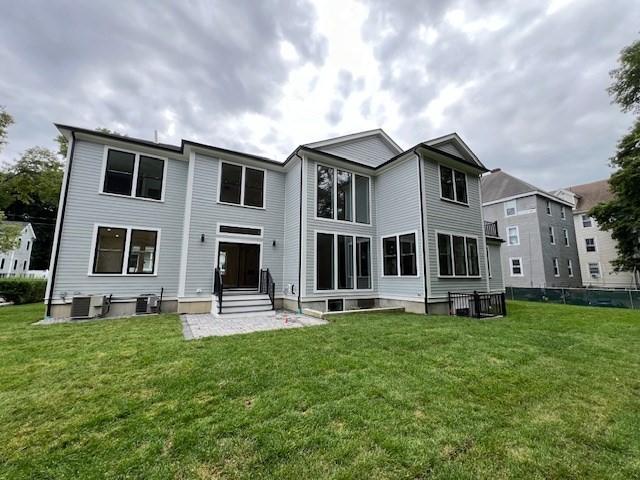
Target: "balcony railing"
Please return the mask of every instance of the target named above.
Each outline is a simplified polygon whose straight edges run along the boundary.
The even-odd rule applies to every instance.
[[[490,237],[499,238],[497,221],[494,222],[484,221],[484,225],[485,235]]]

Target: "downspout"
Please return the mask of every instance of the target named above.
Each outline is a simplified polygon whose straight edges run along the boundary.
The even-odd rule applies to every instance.
[[[298,313],[302,314],[301,301],[301,284],[302,280],[301,276],[302,254],[302,238],[303,202],[302,193],[303,195],[303,163],[304,161],[302,157],[297,153],[294,155],[300,159],[300,190],[299,213],[299,253],[298,276],[298,292],[297,299]]]
[[[47,305],[46,312],[46,317],[50,317],[51,313],[52,302],[59,257],[62,233],[67,202],[72,164],[76,143],[75,134],[72,130],[71,135],[71,146],[69,151],[69,155],[67,163],[66,178],[61,206],[59,221],[57,225],[57,240],[55,250],[50,269],[50,281],[48,291]]]
[[[422,160],[420,156],[417,152],[417,147],[412,150],[415,155],[416,155],[418,162],[419,181],[420,193],[420,206],[422,243],[422,252],[424,287],[424,298],[425,314],[428,314],[428,296],[426,258],[425,242],[424,219],[423,181],[424,180],[422,170]]]

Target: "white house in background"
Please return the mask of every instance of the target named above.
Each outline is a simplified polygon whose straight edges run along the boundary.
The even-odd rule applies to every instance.
[[[638,288],[633,272],[615,272],[610,262],[617,257],[616,242],[609,232],[600,229],[595,220],[589,216],[588,212],[599,203],[609,201],[612,197],[607,179],[585,184],[572,186],[556,191],[555,195],[573,204],[573,214],[580,265],[584,286],[611,288]]]
[[[13,250],[5,252],[0,252],[0,277],[20,275],[25,275],[29,271],[30,265],[30,260],[34,242],[36,238],[34,231],[30,223],[24,222],[5,221],[4,224],[17,225],[21,227],[19,246]]]
[[[162,295],[162,310],[189,313],[211,312],[220,315],[270,311],[277,309],[331,311],[383,306],[400,306],[417,313],[448,313],[448,292],[464,293],[504,291],[499,259],[501,241],[494,226],[485,231],[481,204],[480,175],[488,170],[456,133],[418,144],[405,151],[379,128],[297,147],[284,162],[185,140],[179,145],[169,145],[58,124],[59,130],[70,142],[46,296],[48,316],[61,317],[89,315],[103,296],[111,299],[109,315],[130,314],[150,306],[144,294]]]

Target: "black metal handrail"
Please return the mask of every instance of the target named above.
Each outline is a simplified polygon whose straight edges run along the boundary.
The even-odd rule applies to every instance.
[[[487,236],[499,238],[497,221],[494,222],[484,221],[484,225],[485,235]]]
[[[218,267],[215,268],[214,283],[214,289],[213,291],[214,295],[217,295],[218,303],[218,313],[222,315],[222,303],[224,286],[222,276]]]
[[[260,274],[260,282],[259,289],[260,293],[269,295],[270,300],[273,308],[275,308],[274,297],[275,299],[275,283],[270,273],[269,269],[261,269]]]
[[[489,293],[480,293],[476,291],[472,293],[464,293],[448,292],[449,310],[451,315],[479,318],[498,316],[507,316],[505,292]]]

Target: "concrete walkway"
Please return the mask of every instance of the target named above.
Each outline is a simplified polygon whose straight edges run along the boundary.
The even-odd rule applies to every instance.
[[[214,336],[224,336],[271,330],[295,328],[328,324],[328,321],[286,311],[278,310],[275,316],[254,316],[241,319],[235,318],[231,319],[217,318],[210,314],[187,314],[181,315],[184,337],[188,340]]]

